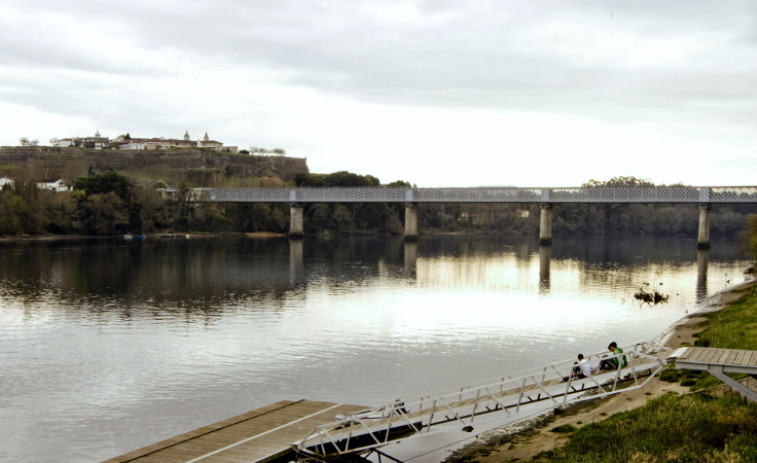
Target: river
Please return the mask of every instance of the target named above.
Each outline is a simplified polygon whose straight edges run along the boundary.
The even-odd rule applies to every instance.
[[[613,339],[622,345],[651,340],[693,309],[710,294],[743,281],[750,258],[732,242],[714,240],[710,251],[696,251],[693,240],[638,238],[555,239],[553,246],[540,249],[533,237],[421,236],[417,243],[404,244],[401,238],[280,239],[214,238],[32,242],[0,244],[0,398],[1,462],[96,462],[280,400],[313,399],[372,406],[477,382],[534,366],[574,357],[577,352],[599,352]],[[668,303],[648,305],[633,297],[641,288],[669,295]]]

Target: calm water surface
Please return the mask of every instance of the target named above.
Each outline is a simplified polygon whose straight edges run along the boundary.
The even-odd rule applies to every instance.
[[[366,238],[334,240],[158,239],[127,243],[119,240],[0,245],[0,462],[92,462],[107,459],[189,430],[281,400],[313,399],[373,406],[399,398],[414,397],[573,357],[578,352],[601,352],[612,339],[624,344],[651,340],[713,293],[743,280],[749,257],[731,243],[714,241],[711,251],[697,251],[692,240],[615,239],[557,240],[551,248],[539,248],[532,238],[422,237],[417,244],[404,244],[401,239]],[[633,296],[644,284],[670,295],[669,303],[653,306],[641,304]]]

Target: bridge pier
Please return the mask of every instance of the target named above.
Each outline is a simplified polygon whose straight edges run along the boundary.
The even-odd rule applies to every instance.
[[[552,244],[552,203],[541,203],[540,206],[541,210],[540,221],[539,244],[542,246],[548,246]]]
[[[300,238],[304,236],[304,206],[300,203],[292,203],[290,210],[290,224],[288,237],[292,238]]]
[[[408,202],[405,205],[405,214],[404,237],[405,241],[413,241],[417,240],[418,236],[418,217],[417,204]]]
[[[699,205],[699,224],[697,244],[697,249],[710,249],[710,218],[711,204],[707,203]]]

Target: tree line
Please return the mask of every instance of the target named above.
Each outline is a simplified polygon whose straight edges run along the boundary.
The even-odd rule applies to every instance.
[[[14,187],[6,186],[0,193],[0,236],[51,234],[111,235],[120,233],[193,232],[248,232],[263,231],[286,233],[289,226],[289,204],[279,203],[193,203],[188,200],[189,189],[183,184],[172,198],[163,198],[160,190],[151,186],[140,186],[121,174],[108,171],[77,178],[70,193],[57,193],[37,188],[36,183],[28,180],[17,181]],[[590,235],[627,233],[654,236],[696,236],[698,225],[698,204],[647,204],[555,203],[553,207],[553,233]],[[540,205],[535,203],[422,204],[418,205],[420,230],[424,233],[446,232],[539,234]],[[305,205],[305,234],[329,233],[334,234],[403,234],[404,203],[315,203]],[[711,228],[712,235],[736,236],[749,229],[752,237],[757,207],[753,204],[713,205]],[[329,174],[298,173],[292,182],[299,187],[411,187],[408,182],[398,181],[382,185],[377,177],[341,171]],[[654,184],[632,177],[619,177],[606,181],[588,181],[584,187],[648,187]]]

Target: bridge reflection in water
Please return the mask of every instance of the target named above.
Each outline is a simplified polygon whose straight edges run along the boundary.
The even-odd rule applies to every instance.
[[[539,279],[540,294],[545,294],[549,293],[550,285],[550,267],[552,251],[552,247],[550,246],[543,245],[539,247],[540,266]]]
[[[304,240],[289,240],[289,283],[294,286],[304,283],[307,279],[304,262]],[[697,249],[696,304],[702,303],[708,296],[707,283],[707,275],[709,264],[710,249]],[[539,294],[544,295],[549,294],[551,285],[551,269],[552,245],[539,245]],[[403,245],[403,274],[405,278],[415,279],[417,275],[418,243],[414,241],[405,241]],[[525,250],[521,258],[527,260],[529,251]]]
[[[710,249],[697,249],[697,273],[696,296],[697,305],[701,303],[708,297],[707,284],[707,274],[709,263]]]

